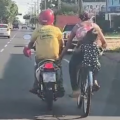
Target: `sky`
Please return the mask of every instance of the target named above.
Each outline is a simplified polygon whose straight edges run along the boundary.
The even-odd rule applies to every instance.
[[[22,16],[18,16],[21,22],[24,22],[23,15],[24,15],[29,11],[27,10],[31,7],[30,6],[28,3],[32,4],[34,1],[37,1],[35,0],[12,0],[15,1],[18,6],[19,10],[19,13],[22,13]]]

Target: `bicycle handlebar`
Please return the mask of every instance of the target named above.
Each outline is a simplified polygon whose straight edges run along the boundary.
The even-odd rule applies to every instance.
[[[101,47],[99,47],[100,52],[104,52],[104,49]]]

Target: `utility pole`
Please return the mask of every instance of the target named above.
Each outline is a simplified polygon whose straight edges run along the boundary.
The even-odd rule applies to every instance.
[[[47,6],[46,3],[47,5],[47,0],[45,0],[45,10]]]
[[[40,15],[39,14],[40,8],[39,4],[40,6],[41,0],[37,0],[37,15],[36,16]],[[39,23],[37,21],[37,27],[39,27]]]
[[[0,19],[0,20],[2,24],[2,18],[3,20],[2,15]]]
[[[37,5],[35,1],[33,5],[34,5],[34,14],[33,18],[35,19],[33,19],[35,27],[36,27],[36,19],[35,21],[36,12],[37,8],[36,10],[36,5]]]
[[[36,5],[37,5],[35,1],[34,3],[34,15],[36,15],[37,9],[36,10]]]
[[[80,15],[83,10],[83,0],[78,0],[78,14]]]
[[[34,7],[32,5],[32,20],[34,16]],[[32,26],[33,28],[33,24],[32,22]]]
[[[75,4],[77,5],[78,4],[78,0],[75,0]]]
[[[40,10],[39,5],[40,4],[39,1],[41,0],[37,0],[37,16],[39,13],[39,8]]]
[[[58,0],[58,12],[61,8],[61,0]]]

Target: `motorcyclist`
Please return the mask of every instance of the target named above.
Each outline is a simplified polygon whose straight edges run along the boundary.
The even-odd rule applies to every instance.
[[[83,41],[87,38],[88,41],[92,39],[93,39],[93,42],[95,38],[95,40],[96,45],[95,45],[93,44],[87,47],[93,46],[92,47],[92,49],[96,49],[97,45],[101,45],[99,43],[101,42],[102,43],[102,47],[105,48],[106,48],[107,45],[106,42],[105,38],[100,28],[97,24],[90,20],[89,14],[86,12],[82,12],[84,13],[81,13],[79,17],[81,21],[75,25],[71,32],[70,37],[69,36],[67,44],[66,46],[62,52],[59,58],[60,61],[66,53],[71,44],[74,37],[76,36],[77,40],[78,38],[78,43],[74,53],[73,54],[69,63],[69,71],[71,83],[72,88],[73,92],[73,93],[68,96],[73,97],[77,97],[79,93],[79,90],[77,82],[77,68],[80,63],[82,63],[83,60],[85,56],[84,56],[82,51],[80,48],[83,46],[80,45],[82,45],[82,41]],[[95,86],[96,86],[98,90],[100,87],[97,82],[97,80],[94,80]],[[97,32],[97,36],[92,34],[94,33],[90,30],[96,30]],[[89,34],[89,30],[90,32],[90,33],[89,37],[84,37]],[[87,51],[89,55],[89,49],[85,49],[87,50],[83,50],[84,51],[88,50]],[[96,58],[97,60],[97,56],[95,56]],[[83,47],[83,48],[87,48],[85,47]],[[93,38],[91,37],[94,36]],[[77,52],[78,51],[80,52]],[[97,61],[96,62],[97,64]]]
[[[52,59],[57,60],[59,58],[59,54],[60,54],[63,48],[62,33],[58,27],[56,27],[53,25],[54,21],[54,14],[52,10],[51,9],[47,9],[47,10],[42,11],[39,16],[39,19],[40,27],[36,28],[33,33],[32,36],[31,40],[28,45],[28,47],[25,47],[23,51],[25,55],[25,56],[29,57],[30,50],[33,46],[34,42],[35,44],[36,51],[36,55],[35,57],[36,63],[40,62],[41,60],[48,59]],[[58,91],[61,93],[59,94],[64,94],[63,81],[62,77],[62,73],[61,68],[60,73],[61,74],[60,76],[58,84]],[[30,91],[32,93],[37,94],[38,87],[38,83],[37,80],[35,79],[33,87]],[[38,66],[35,66],[35,71],[37,67]],[[36,76],[34,77],[36,78]]]

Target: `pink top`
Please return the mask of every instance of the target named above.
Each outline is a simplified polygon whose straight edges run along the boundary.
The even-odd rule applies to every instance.
[[[89,21],[85,22],[80,22],[76,24],[72,30],[72,31],[75,35],[75,36],[78,40],[78,41],[82,40],[82,38],[86,35],[87,31],[93,28],[93,22]],[[100,46],[101,46],[101,42],[99,38],[99,36],[96,41],[96,43]]]
[[[78,40],[79,41],[80,40],[86,35],[87,31],[88,31],[93,28],[93,26],[92,22],[86,22],[85,24],[79,23],[75,25],[72,31],[76,36],[76,37]]]

